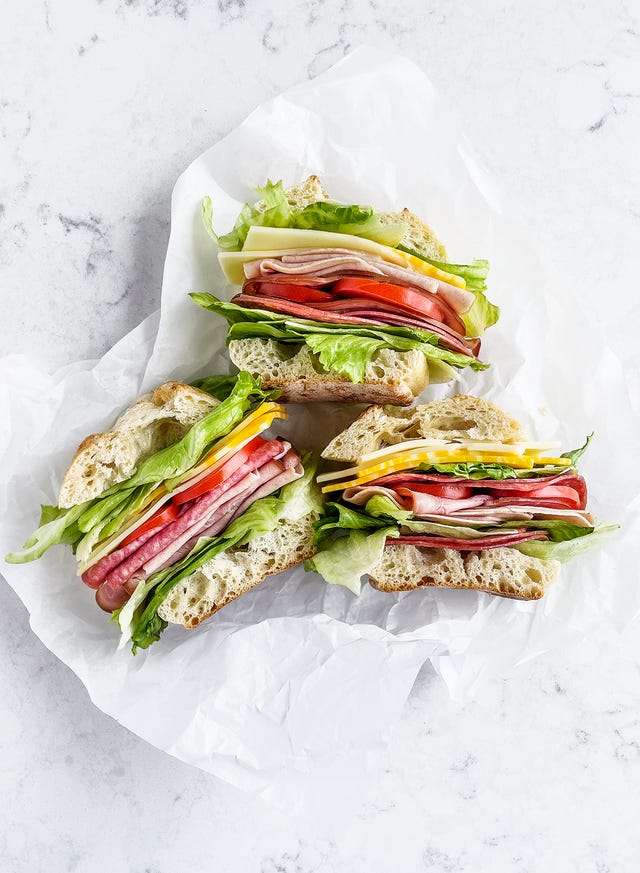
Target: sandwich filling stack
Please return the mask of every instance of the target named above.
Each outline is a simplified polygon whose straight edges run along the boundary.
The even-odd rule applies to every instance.
[[[330,583],[342,584],[359,594],[361,576],[368,573],[372,585],[386,591],[402,591],[424,586],[471,588],[518,599],[538,599],[558,574],[560,563],[590,547],[615,526],[598,525],[587,508],[587,485],[575,466],[591,438],[579,449],[558,455],[555,442],[533,442],[525,437],[518,422],[492,404],[474,397],[459,396],[418,406],[414,410],[389,412],[379,406],[369,407],[347,430],[335,438],[323,452],[324,458],[350,463],[349,467],[317,476],[323,491],[331,500],[316,527],[316,541],[321,551],[307,563]]]
[[[196,387],[170,381],[140,399],[106,432],[88,437],[79,448],[62,481],[57,507],[43,506],[40,528],[26,541],[23,551],[6,557],[14,564],[38,559],[54,543],[71,544],[78,562],[78,573],[103,610],[113,613],[122,631],[122,643],[132,640],[134,651],[156,642],[169,621],[193,627],[266,577],[310,557],[314,551],[312,522],[317,519],[322,500],[313,481],[316,464],[310,456],[301,454],[285,439],[263,435],[275,420],[286,418],[285,409],[247,372],[215,384],[221,400]]]
[[[286,192],[280,182],[257,189],[263,201],[243,208],[231,233],[218,237],[213,230],[210,199],[203,201],[205,225],[220,247],[219,262],[228,281],[243,288],[229,303],[208,294],[191,294],[195,302],[227,319],[230,360],[262,379],[264,386],[281,388],[284,400],[327,400],[376,401],[408,406],[430,381],[449,381],[463,368],[484,369],[479,357],[481,333],[498,319],[498,310],[485,296],[488,262],[475,260],[471,265],[449,264],[445,249],[425,223],[407,210],[399,213],[376,212],[370,207],[340,204],[329,200],[315,176]]]

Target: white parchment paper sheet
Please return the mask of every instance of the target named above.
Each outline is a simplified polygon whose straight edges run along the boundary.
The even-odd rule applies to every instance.
[[[3,566],[3,573],[29,609],[32,629],[83,681],[96,705],[149,742],[236,785],[291,806],[305,799],[306,774],[313,771],[330,782],[338,772],[356,785],[371,755],[382,748],[422,664],[429,658],[457,700],[469,699],[483,677],[499,674],[603,620],[624,628],[638,612],[639,598],[632,544],[638,540],[638,475],[625,459],[634,458],[639,427],[637,382],[620,357],[606,311],[595,320],[597,287],[575,289],[546,274],[529,238],[497,198],[494,185],[469,156],[469,149],[425,75],[409,61],[361,48],[323,75],[260,106],[239,128],[199,157],[180,177],[173,192],[171,234],[164,274],[161,310],[125,337],[101,361],[76,363],[51,377],[16,356],[1,361],[0,432],[2,491],[2,554],[21,544],[36,524],[40,502],[55,502],[59,482],[77,442],[106,425],[141,392],[164,380],[227,371],[223,322],[194,306],[185,292],[206,289],[228,296],[212,244],[200,224],[199,201],[205,193],[213,198],[217,228],[227,230],[252,187],[268,177],[292,184],[314,171],[334,198],[392,208],[408,207],[427,218],[448,245],[451,259],[491,258],[490,296],[502,306],[502,318],[483,343],[483,358],[493,363],[487,373],[464,375],[458,387],[427,391],[427,398],[458,390],[477,392],[505,406],[541,438],[558,438],[571,449],[595,426],[597,438],[582,464],[592,492],[591,507],[601,519],[624,521],[624,531],[600,551],[571,563],[543,602],[527,605],[468,592],[420,591],[391,597],[365,586],[360,599],[297,569],[270,580],[193,632],[170,627],[159,644],[133,658],[128,651],[116,652],[116,629],[95,606],[92,592],[79,584],[70,551],[56,547],[35,565]],[[291,408],[290,430],[300,446],[322,444],[356,415],[354,410],[324,405],[319,409]]]

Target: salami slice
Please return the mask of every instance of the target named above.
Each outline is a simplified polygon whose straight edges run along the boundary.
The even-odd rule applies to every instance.
[[[396,538],[390,538],[386,539],[386,545],[412,545],[419,548],[454,549],[458,551],[476,551],[509,546],[529,540],[546,540],[548,535],[543,531],[523,531],[517,530],[512,533],[471,539],[460,539],[435,536],[411,535],[402,535]]]

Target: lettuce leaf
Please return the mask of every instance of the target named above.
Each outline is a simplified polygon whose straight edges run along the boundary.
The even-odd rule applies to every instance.
[[[231,393],[236,382],[236,375],[215,375],[197,380],[190,383],[192,387],[195,387],[208,393],[220,401],[225,400]]]
[[[485,260],[474,260],[471,265],[452,264],[431,259],[416,250],[408,248],[402,245],[396,245],[398,249],[414,256],[446,272],[464,278],[466,289],[474,294],[475,300],[470,309],[465,313],[461,317],[465,325],[468,336],[481,336],[486,329],[498,321],[500,312],[499,307],[489,301],[485,294],[486,288],[486,279],[489,269],[489,262]]]
[[[247,203],[243,206],[231,231],[219,237],[213,229],[213,209],[211,197],[204,197],[201,204],[202,218],[207,232],[223,251],[240,251],[244,245],[249,228],[253,225],[283,228],[287,227],[344,233],[364,237],[395,248],[406,232],[406,224],[403,220],[389,223],[369,206],[349,205],[322,200],[312,203],[301,209],[294,207],[288,202],[282,181],[274,183],[268,179],[264,186],[255,189],[266,208],[259,210]]]
[[[247,203],[243,206],[237,218],[233,228],[229,233],[219,236],[215,232],[213,228],[213,209],[210,197],[204,197],[201,205],[203,222],[207,231],[212,238],[223,251],[238,251],[242,249],[249,229],[252,225],[275,227],[289,227],[293,211],[288,201],[281,182],[273,183],[268,179],[264,186],[255,189],[259,197],[267,207],[262,212]]]
[[[365,512],[337,502],[330,502],[325,505],[324,515],[314,524],[315,533],[314,538],[314,545],[320,545],[332,536],[334,531],[355,530],[376,530],[389,526],[389,520],[373,517]]]
[[[387,537],[398,537],[397,527],[383,527],[375,532],[351,529],[346,536],[334,540],[305,563],[305,569],[317,571],[328,584],[342,585],[357,595],[361,594],[361,576],[369,573],[381,559]]]
[[[386,224],[384,218],[370,207],[354,205],[345,205],[328,201],[318,201],[307,206],[301,210],[293,210],[291,227],[349,234],[363,237],[388,246],[396,247],[405,234],[407,226],[402,220]]]
[[[561,562],[565,562],[581,554],[598,545],[621,526],[615,524],[601,523],[584,535],[569,539],[563,539],[559,541],[549,541],[531,540],[512,546],[524,554],[546,560],[557,560]]]
[[[85,503],[66,509],[60,509],[56,507],[46,505],[42,506],[40,526],[25,542],[22,550],[7,554],[4,559],[11,564],[26,563],[40,558],[51,546],[62,543],[75,545],[82,535],[77,526],[77,521],[89,504]]]
[[[305,474],[300,478],[284,486],[281,490],[279,495],[282,502],[282,506],[279,517],[292,521],[296,521],[311,513],[321,514],[324,507],[325,499],[320,487],[317,483],[315,478],[319,463],[319,457],[309,452],[304,452],[301,458]]]
[[[345,375],[354,383],[360,383],[364,381],[366,367],[375,354],[387,345],[384,340],[362,337],[357,337],[356,342],[351,335],[335,334],[309,334],[305,336],[305,344],[318,356],[320,363],[325,370],[339,373]]]
[[[224,317],[230,324],[227,341],[257,337],[270,338],[280,342],[313,345],[320,349],[328,363],[330,371],[342,373],[353,381],[362,381],[366,365],[380,348],[389,348],[399,351],[420,350],[428,359],[461,369],[469,365],[473,370],[483,370],[488,366],[475,358],[440,347],[438,336],[427,331],[389,325],[383,328],[330,324],[292,317],[260,309],[248,309],[229,302],[220,301],[209,293],[191,293],[191,298],[200,306]],[[335,337],[333,342],[320,340],[320,335]]]
[[[575,469],[577,462],[584,453],[589,445],[594,436],[594,431],[591,434],[587,436],[584,444],[579,448],[562,454],[561,457],[568,458],[571,463],[571,467]]]

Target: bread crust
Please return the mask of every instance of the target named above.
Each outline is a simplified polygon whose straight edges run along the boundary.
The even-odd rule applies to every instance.
[[[320,363],[318,357],[306,346],[293,346],[265,338],[231,340],[229,344],[229,355],[234,364],[260,378],[264,387],[281,389],[284,402],[325,402],[378,403],[408,406],[427,385],[429,380],[428,362],[420,351],[397,352],[389,349],[381,349],[366,367],[364,380],[360,383],[353,382],[345,376],[327,372]]]
[[[379,405],[371,406],[362,412],[348,428],[334,438],[325,448],[321,455],[327,459],[355,463],[362,455],[376,450],[386,445],[399,444],[408,439],[433,437],[449,439],[486,439],[503,442],[514,442],[524,438],[523,430],[517,421],[493,404],[481,398],[463,395],[419,405],[409,410],[391,409]]]
[[[489,549],[462,553],[452,549],[423,548],[405,544],[385,546],[381,561],[371,572],[369,580],[372,587],[385,592],[409,591],[424,587],[434,587],[481,591],[486,593],[511,599],[526,600],[539,600],[558,575],[560,568],[559,561],[544,560],[528,556],[512,548]]]
[[[310,513],[297,520],[281,519],[276,529],[257,538],[243,547],[233,548],[215,557],[179,583],[167,596],[158,610],[160,617],[172,623],[181,624],[188,629],[193,629],[225,606],[256,587],[268,577],[279,573],[306,560],[315,554],[313,522],[319,517],[316,513]]]
[[[130,477],[140,462],[156,451],[179,440],[193,424],[214,408],[220,402],[207,393],[181,382],[171,381],[162,384],[148,394],[142,396],[118,418],[113,427],[105,431],[87,436],[79,445],[65,474],[60,487],[58,505],[62,508],[67,508],[98,496],[106,489]]]

